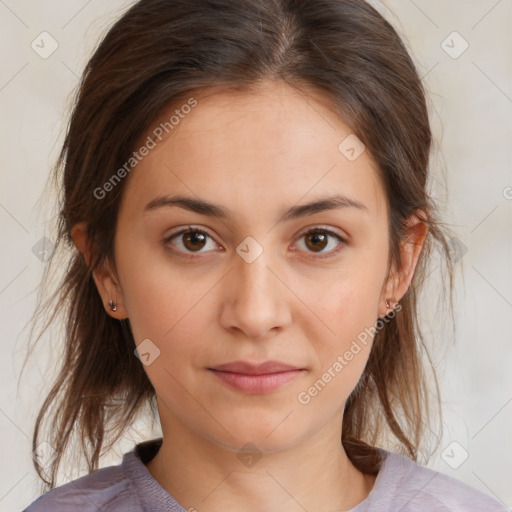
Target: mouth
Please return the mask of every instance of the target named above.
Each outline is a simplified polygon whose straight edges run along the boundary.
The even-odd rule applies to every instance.
[[[244,361],[236,361],[207,369],[225,384],[239,391],[255,394],[259,394],[273,391],[278,389],[301,375],[305,374],[307,369],[293,366],[277,361],[267,361],[257,364],[251,363]]]

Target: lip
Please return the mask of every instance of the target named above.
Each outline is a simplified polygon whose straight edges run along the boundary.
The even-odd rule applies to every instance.
[[[253,363],[240,360],[219,365],[210,369],[214,370],[244,374],[249,375],[261,375],[296,370],[300,370],[301,368],[283,363],[279,361],[274,361],[270,360],[259,363]]]
[[[252,363],[244,361],[236,361],[220,365],[207,369],[226,384],[233,388],[244,392],[256,394],[270,392],[280,388],[292,380],[305,372],[305,369],[293,366],[277,361],[267,361],[260,363]]]

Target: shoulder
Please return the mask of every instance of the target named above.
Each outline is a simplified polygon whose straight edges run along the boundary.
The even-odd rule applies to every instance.
[[[41,496],[26,508],[23,512],[62,512],[72,510],[72,506],[83,512],[95,512],[102,510],[129,512],[143,510],[136,506],[139,502],[136,492],[130,484],[129,480],[125,476],[122,465],[103,468],[53,489]]]
[[[393,498],[389,510],[393,510],[397,507],[403,512],[423,512],[427,510],[435,510],[439,512],[465,512],[470,510],[474,512],[508,512],[507,508],[500,502],[488,495],[458,480],[443,473],[421,466],[407,457],[394,453],[384,451],[386,457],[383,468],[383,485],[381,490],[385,492],[393,489]],[[378,496],[374,498],[379,501]]]

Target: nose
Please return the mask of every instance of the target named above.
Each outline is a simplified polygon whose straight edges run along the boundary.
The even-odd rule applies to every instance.
[[[228,282],[223,300],[220,321],[224,328],[236,333],[242,337],[255,340],[260,339],[274,331],[279,331],[291,323],[290,299],[291,293],[284,283],[285,279],[272,267],[276,267],[266,257],[266,252],[264,252],[250,264],[236,254],[233,268],[226,278]]]

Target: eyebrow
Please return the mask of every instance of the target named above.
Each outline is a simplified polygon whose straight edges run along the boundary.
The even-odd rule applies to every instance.
[[[353,208],[368,213],[368,209],[364,204],[357,200],[341,194],[332,196],[322,197],[312,202],[300,205],[293,206],[281,213],[278,222],[283,222],[325,211],[343,208]],[[221,206],[210,203],[201,199],[178,195],[172,196],[159,196],[149,202],[144,208],[144,212],[153,211],[160,208],[177,206],[187,210],[211,217],[222,219],[228,219],[233,216],[229,210]]]

